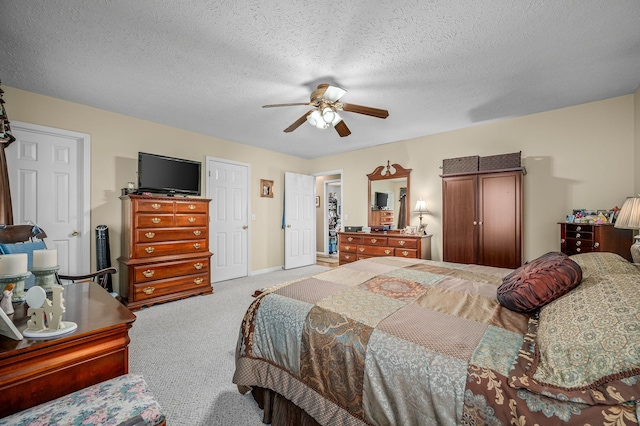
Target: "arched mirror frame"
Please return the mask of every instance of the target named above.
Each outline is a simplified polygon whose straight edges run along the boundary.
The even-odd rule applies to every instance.
[[[406,178],[406,186],[407,190],[406,199],[406,224],[410,225],[410,208],[411,204],[410,197],[410,174],[413,169],[406,169],[398,164],[390,165],[388,161],[386,166],[378,166],[372,173],[368,174],[368,197],[367,201],[368,203],[367,207],[368,213],[368,225],[371,226],[372,220],[371,198],[372,190],[371,185],[373,181],[388,180],[393,179]],[[393,174],[391,169],[394,169]]]

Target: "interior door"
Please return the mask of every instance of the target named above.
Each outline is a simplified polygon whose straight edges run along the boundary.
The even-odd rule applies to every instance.
[[[219,159],[207,159],[208,178],[207,193],[212,200],[210,208],[211,215],[210,238],[210,250],[213,254],[211,265],[211,282],[217,282],[247,276],[248,272],[248,182],[249,168],[248,164]]]
[[[285,206],[284,210],[285,214],[285,262],[284,269],[290,269],[310,265],[316,263],[316,238],[315,223],[316,219],[315,196],[315,177],[285,171],[285,183],[284,188]]]
[[[88,213],[89,183],[89,158],[88,153],[89,135],[41,126],[12,122],[12,128],[16,141],[6,150],[15,224],[36,224],[44,229],[47,234],[45,242],[50,249],[57,249],[58,259],[61,274],[79,275],[90,273],[90,226]]]
[[[479,262],[484,265],[508,268],[516,268],[521,266],[522,243],[521,238],[522,217],[521,202],[521,179],[522,173],[518,171],[492,174],[480,175],[478,183],[478,196]]]
[[[478,222],[476,216],[477,176],[443,177],[443,260],[448,262],[465,263],[478,263],[477,250],[477,232]]]

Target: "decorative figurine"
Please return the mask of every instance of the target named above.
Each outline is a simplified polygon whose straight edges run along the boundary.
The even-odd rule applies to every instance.
[[[12,303],[13,290],[16,284],[11,283],[6,285],[3,291],[3,296],[0,302],[0,307],[7,315],[14,314],[14,309]]]

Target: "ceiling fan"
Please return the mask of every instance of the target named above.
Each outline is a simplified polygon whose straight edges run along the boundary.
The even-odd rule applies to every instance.
[[[380,109],[348,103],[339,102],[339,99],[347,92],[344,89],[326,84],[321,84],[310,94],[310,102],[278,104],[263,105],[263,108],[304,105],[314,107],[289,126],[283,131],[289,133],[296,129],[306,121],[315,126],[322,129],[333,126],[341,137],[349,136],[351,132],[337,111],[353,112],[383,119],[387,118],[389,114],[387,110]]]

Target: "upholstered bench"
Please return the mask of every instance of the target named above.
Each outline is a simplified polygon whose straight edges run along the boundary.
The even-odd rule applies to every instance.
[[[159,405],[155,400],[142,376],[135,374],[127,374],[80,390],[67,395],[22,411],[7,417],[0,419],[0,425],[23,426],[36,425],[41,426],[66,425],[113,426],[166,425],[165,418]]]

